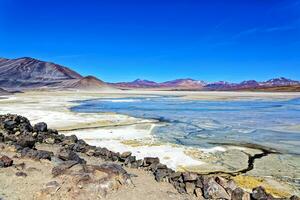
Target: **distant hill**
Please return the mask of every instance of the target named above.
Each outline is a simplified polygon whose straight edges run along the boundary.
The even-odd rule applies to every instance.
[[[262,91],[300,91],[299,86],[300,86],[300,82],[286,78],[280,77],[281,78],[276,78],[268,80],[269,81],[259,82],[252,80],[244,81],[240,83],[233,83],[222,81],[210,83],[205,82],[200,80],[188,79],[178,79],[170,81],[159,83],[152,81],[146,80],[142,80],[138,79],[132,82],[124,82],[111,84],[120,88],[131,89],[142,88],[146,89],[167,90],[188,90],[211,91],[239,91],[243,90]]]
[[[54,63],[42,61],[32,58],[26,57],[22,57],[24,58],[10,59],[0,58],[0,87],[7,89],[29,89],[40,88],[73,89],[91,89],[93,90],[98,89],[102,89],[102,87],[109,87],[102,81],[94,77],[89,76],[85,78],[78,73],[68,68]]]
[[[205,82],[191,79],[178,79],[170,81],[159,83],[153,81],[137,79],[135,81],[129,82],[112,83],[110,84],[116,87],[123,88],[131,89],[129,88],[146,88],[167,89],[171,90],[174,89],[191,90],[195,89],[197,90],[201,88],[205,85]]]
[[[82,90],[100,90],[115,89],[113,88],[104,82],[100,80],[93,76],[87,76],[80,79],[65,81],[62,83],[60,85],[61,88],[71,89]]]
[[[0,96],[5,95],[9,95],[13,93],[9,92],[8,91],[1,88],[0,89]]]

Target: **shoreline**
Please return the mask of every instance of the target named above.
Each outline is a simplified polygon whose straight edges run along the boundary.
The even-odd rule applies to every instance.
[[[235,181],[239,182],[241,178],[234,180],[230,177],[216,176],[210,176],[189,172],[177,172],[160,163],[159,157],[145,157],[140,160],[127,151],[122,153],[110,151],[106,148],[97,147],[88,145],[84,140],[78,140],[75,135],[67,136],[59,134],[57,131],[47,128],[47,124],[42,122],[37,124],[32,128],[29,121],[25,118],[21,116],[11,115],[0,115],[0,128],[4,131],[1,135],[1,142],[4,142],[4,146],[1,146],[2,152],[1,154],[6,153],[10,154],[14,152],[17,153],[13,158],[27,161],[26,159],[42,160],[47,159],[53,163],[57,163],[52,170],[53,177],[59,176],[56,178],[59,182],[71,176],[77,177],[83,171],[81,170],[73,174],[72,167],[78,165],[87,171],[84,173],[94,173],[95,170],[99,170],[103,173],[116,173],[116,165],[107,163],[96,165],[87,164],[86,159],[90,161],[91,158],[97,157],[115,163],[120,163],[129,170],[130,168],[148,171],[153,174],[157,182],[167,182],[174,186],[178,192],[184,195],[186,194],[195,197],[210,199],[235,199],[234,195],[240,195],[244,197],[235,197],[238,199],[251,198],[257,200],[264,198],[273,199],[277,197],[284,197],[293,200],[298,197],[290,195],[286,191],[276,190],[267,186],[265,191],[263,182],[259,182],[258,186],[249,192],[246,188],[241,189],[236,185]],[[43,190],[35,194],[35,199],[45,199],[50,194],[55,196],[58,190],[56,189],[53,194],[52,190]],[[4,163],[4,169],[8,168],[13,165],[13,160],[6,156],[1,156],[0,161],[2,168]],[[125,170],[122,176],[117,180],[122,187],[126,182],[130,183],[130,177]],[[93,181],[80,184],[80,189],[85,188],[80,195],[91,187],[90,184],[100,183]],[[62,195],[72,195],[75,191],[71,188],[67,193],[58,193],[60,199]],[[76,162],[66,168],[67,162],[76,160]],[[89,195],[99,197],[99,190],[95,193],[89,193]],[[27,174],[23,172],[17,172],[20,176],[27,177]],[[107,196],[108,188],[106,187],[104,197]],[[108,181],[108,177],[103,177],[102,181]],[[110,185],[109,190],[114,189],[115,186]],[[25,126],[26,132],[20,132]],[[65,151],[70,152],[69,154],[62,153]],[[67,159],[58,162],[58,159]],[[46,187],[52,182],[47,182]],[[55,186],[60,184],[55,181]],[[27,164],[22,164],[28,168]],[[87,169],[93,169],[91,172]],[[60,179],[60,175],[64,175]],[[256,196],[258,192],[260,196]],[[210,187],[214,188],[212,191]],[[95,174],[90,175],[95,176]]]
[[[146,156],[145,152],[153,151],[151,155],[160,156],[162,163],[169,164],[171,168],[192,171],[204,171],[209,169],[217,171],[224,168],[215,164],[207,167],[204,163],[208,161],[213,163],[217,161],[211,152],[204,153],[201,149],[196,150],[193,148],[178,148],[178,146],[170,144],[162,144],[150,137],[149,134],[142,131],[138,134],[135,133],[141,129],[132,128],[127,130],[132,134],[127,136],[125,127],[136,125],[129,125],[129,123],[141,123],[136,126],[144,125],[142,121],[145,119],[139,119],[123,115],[108,113],[74,113],[69,109],[73,106],[78,105],[76,101],[100,98],[109,98],[113,97],[118,98],[130,95],[128,94],[106,94],[96,94],[82,93],[85,95],[78,97],[77,93],[67,93],[66,98],[64,93],[59,93],[58,98],[54,101],[50,99],[50,103],[45,101],[49,98],[55,98],[56,93],[43,93],[47,95],[44,100],[40,92],[35,93],[20,94],[10,100],[6,100],[8,107],[11,106],[11,110],[21,111],[25,116],[27,111],[35,121],[33,122],[46,121],[52,127],[53,124],[58,125],[57,129],[60,130],[60,123],[56,119],[64,119],[63,126],[78,126],[88,128],[88,132],[91,134],[98,135],[97,128],[92,127],[91,124],[96,123],[100,123],[107,128],[102,127],[102,130],[107,129],[102,135],[112,136],[109,129],[121,128],[116,132],[119,132],[119,137],[122,136],[123,144],[121,140],[111,140],[110,146],[104,139],[99,143],[91,143],[114,148],[121,148],[116,150],[121,150],[130,149],[134,152],[140,152],[135,156],[139,157]],[[243,162],[239,163],[233,162],[225,163],[228,165],[235,165],[244,168],[248,158],[245,154],[238,152],[245,151],[245,148],[237,150],[239,148],[227,147],[225,156],[229,159],[234,158],[235,154],[240,156]],[[183,161],[183,165],[175,166],[167,160],[171,160],[174,164],[172,157],[179,157],[179,159]],[[199,157],[201,162],[196,162],[196,165],[185,166],[184,163],[189,164],[199,160]],[[31,111],[34,105],[38,105],[36,112]],[[14,104],[18,106],[8,105],[10,101],[15,102]],[[171,152],[168,154],[160,154],[156,152]],[[255,151],[250,149],[248,153],[255,154]],[[87,133],[85,129],[81,130],[81,134]],[[250,173],[249,175],[257,176],[256,172],[254,173]],[[0,108],[0,112],[4,113],[4,109]],[[24,104],[20,110],[17,107]],[[189,160],[182,159],[183,156],[189,159]],[[78,124],[78,121],[81,121],[85,123]],[[123,126],[115,125],[125,123]],[[136,96],[142,96],[145,94],[139,94]],[[267,173],[265,178],[269,179]],[[18,98],[22,96],[22,100]],[[23,101],[23,97],[25,97],[25,101]],[[256,166],[254,166],[258,169],[262,170]],[[145,122],[150,124],[152,122]]]

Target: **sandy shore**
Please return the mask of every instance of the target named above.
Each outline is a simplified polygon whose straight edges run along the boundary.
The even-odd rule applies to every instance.
[[[78,105],[77,101],[101,98],[110,98],[131,97],[164,95],[196,100],[233,100],[256,99],[279,99],[277,100],[296,98],[300,98],[300,93],[281,93],[227,92],[200,92],[136,91],[113,92],[98,93],[62,91],[60,92],[44,92],[36,91],[17,94],[4,99],[0,99],[0,114],[12,113],[25,116],[34,123],[44,121],[51,127],[58,129],[67,135],[75,134],[80,138],[84,139],[90,144],[105,147],[118,152],[130,151],[139,158],[147,156],[156,156],[160,158],[162,163],[166,164],[173,169],[202,172],[219,171],[235,171],[246,167],[248,158],[244,152],[252,155],[260,151],[243,147],[224,146],[210,149],[190,148],[174,144],[162,143],[155,138],[151,133],[152,127],[159,125],[156,121],[134,118],[129,116],[112,113],[76,113],[69,111],[72,106]],[[300,159],[283,155],[273,155],[266,159],[260,160],[252,171],[247,175],[255,177],[264,177],[265,182],[276,187],[289,192],[299,194],[299,190],[296,185],[291,185],[285,184],[287,180],[299,180],[300,170]],[[272,166],[277,166],[266,169],[265,165]]]

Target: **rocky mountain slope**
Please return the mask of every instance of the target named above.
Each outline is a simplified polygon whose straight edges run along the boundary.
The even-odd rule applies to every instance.
[[[0,58],[0,88],[11,91],[15,90],[34,89],[39,88],[89,90],[98,90],[119,88],[120,89],[144,89],[167,90],[188,90],[221,91],[257,90],[274,91],[300,91],[300,82],[282,77],[268,80],[269,81],[259,82],[252,80],[244,81],[240,83],[233,83],[221,81],[220,82],[208,83],[200,80],[196,80],[188,78],[184,79],[178,79],[159,83],[153,81],[137,79],[137,80],[130,82],[106,83],[92,76],[83,77],[78,73],[66,67],[53,63],[43,61],[28,57],[22,57],[24,58],[10,59]]]
[[[278,91],[300,91],[298,89],[300,86],[300,82],[286,78],[280,77],[281,78],[276,78],[266,81],[262,82],[258,82],[254,80],[250,80],[239,83],[233,83],[222,81],[210,83],[205,82],[200,80],[186,79],[176,79],[176,80],[159,83],[153,81],[143,80],[138,79],[132,82],[127,82],[117,83],[111,84],[120,88],[124,88],[128,89],[133,88],[149,88],[158,89],[181,90],[193,90],[216,91],[228,91],[251,90],[255,90]]]
[[[11,93],[1,88],[0,89],[0,96],[3,95],[7,95],[11,94]]]
[[[68,88],[79,90],[104,90],[109,89],[107,90],[112,90],[116,89],[108,85],[104,82],[93,76],[87,76],[80,79],[77,79],[64,81],[61,83],[57,85],[59,86],[57,87],[69,89]]]
[[[23,58],[11,59],[0,58],[0,87],[11,90],[20,89],[47,88],[67,89],[102,89],[102,87],[108,87],[104,82],[100,80],[90,76],[86,77],[81,76],[80,74],[68,68],[54,63],[42,61],[32,58],[27,57],[23,57]]]
[[[178,79],[164,82],[158,83],[153,81],[137,79],[137,80],[131,82],[127,82],[113,83],[111,85],[122,88],[151,88],[170,89],[188,89],[186,90],[193,89],[198,89],[202,88],[205,84],[205,82],[191,79]]]

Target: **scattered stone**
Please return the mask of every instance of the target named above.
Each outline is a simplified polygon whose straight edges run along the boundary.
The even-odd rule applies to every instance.
[[[200,198],[201,196],[203,199],[203,193],[201,189],[202,188],[197,188],[196,187],[195,192],[196,197]]]
[[[198,176],[195,184],[197,188],[203,188],[202,177]]]
[[[16,131],[14,135],[17,136],[18,136],[22,133],[20,131]]]
[[[236,188],[236,189],[232,191],[231,195],[231,199],[234,200],[250,200],[250,194],[244,191],[240,188]]]
[[[120,157],[124,159],[125,159],[133,154],[130,152],[123,152]]]
[[[251,195],[251,198],[255,200],[266,200],[268,199],[268,195],[263,187],[256,187],[258,188],[254,188]]]
[[[224,188],[228,188],[228,182],[227,184],[228,181],[224,178],[219,176],[218,175],[215,179],[216,182]]]
[[[52,169],[52,174],[54,177],[58,176],[62,174],[68,169],[72,167],[77,164],[79,163],[75,161],[70,160],[72,161],[65,161],[56,166]]]
[[[208,177],[204,179],[203,184],[204,197],[208,199],[230,199],[230,197],[224,188],[217,183],[214,179],[215,178],[209,177],[208,179]]]
[[[300,198],[298,196],[294,195],[290,197],[290,200],[300,200]]]
[[[77,136],[73,135],[69,136],[65,136],[64,141],[63,139],[62,145],[71,145],[77,143],[78,139]]]
[[[34,130],[38,132],[47,132],[47,124],[43,122],[41,122],[34,125]]]
[[[43,141],[47,144],[55,144],[55,138],[48,137],[50,138],[47,138]]]
[[[19,164],[15,164],[14,167],[19,170],[23,170],[25,167],[25,163],[23,162]]]
[[[19,177],[27,177],[27,174],[23,172],[16,172],[16,174],[15,175]]]
[[[51,160],[51,157],[54,155],[53,152],[46,151],[42,150],[36,150],[28,148],[24,148],[21,152],[21,157],[25,157],[37,160],[44,159]]]
[[[195,185],[194,184],[190,182],[186,182],[185,185],[185,189],[187,193],[192,195],[193,194],[194,194],[195,189]]]
[[[168,171],[164,170],[157,170],[154,172],[155,180],[158,182],[162,182],[168,175],[169,174]]]
[[[6,156],[2,156],[0,159],[0,168],[4,168],[12,166],[13,162],[14,161],[10,158]]]
[[[192,181],[196,181],[198,177],[198,174],[195,173],[185,172],[181,175],[183,175],[183,181],[185,182]]]
[[[150,166],[152,164],[157,164],[161,161],[158,160],[160,159],[156,157],[145,157],[144,160],[143,166],[146,167]]]
[[[95,152],[95,150],[93,149],[89,149],[86,153],[86,155],[90,156],[94,156]]]
[[[232,180],[229,180],[227,183],[227,188],[233,191],[237,188],[237,187],[236,183]]]
[[[120,186],[127,184],[131,184],[130,175],[119,165],[112,163],[106,163],[101,165],[81,165],[79,164],[65,170],[62,176],[57,176],[56,178],[58,182],[52,182],[47,184],[43,190],[36,195],[36,199],[45,199],[49,195],[55,199],[95,199],[104,198],[109,191],[116,190],[120,188]],[[59,182],[65,183],[60,185]]]
[[[76,161],[77,163],[84,164],[86,163],[86,161],[78,156],[76,153],[68,149],[63,148],[62,147],[59,151],[57,156],[64,161],[73,160],[71,161]]]
[[[46,183],[46,184],[44,188],[44,191],[45,189],[47,193],[54,194],[59,190],[61,186],[60,185],[57,181],[53,181]]]
[[[24,136],[19,137],[17,141],[17,144],[24,148],[26,147],[31,148],[33,148],[35,144],[36,141],[34,137],[28,135],[24,135]]]

